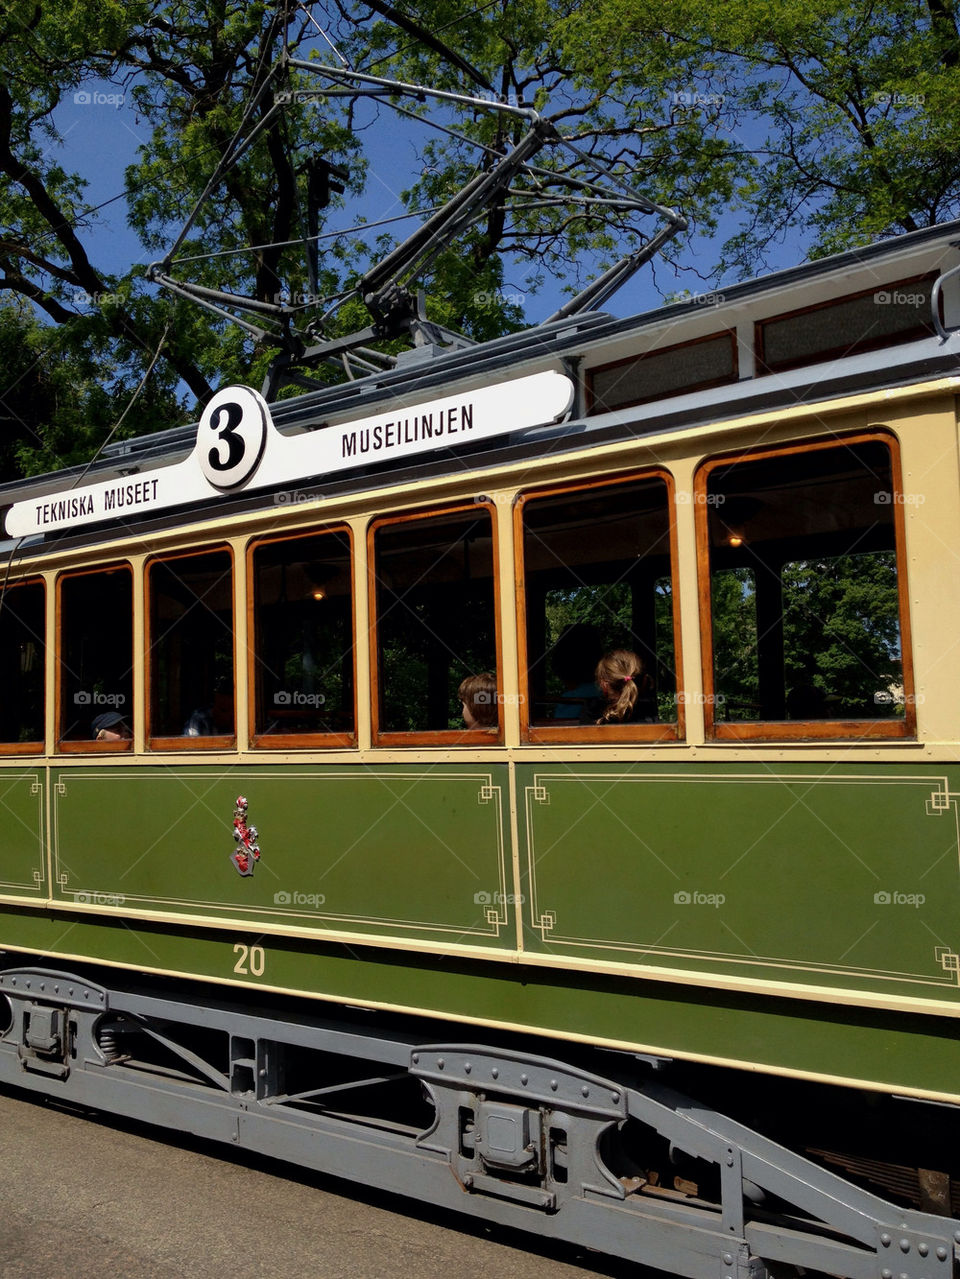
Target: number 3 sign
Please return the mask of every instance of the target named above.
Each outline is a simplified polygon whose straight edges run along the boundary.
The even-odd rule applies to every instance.
[[[206,406],[200,421],[196,448],[202,473],[212,486],[222,490],[234,489],[244,484],[257,468],[264,451],[269,411],[265,402],[257,392],[247,387],[233,386],[217,392]]]

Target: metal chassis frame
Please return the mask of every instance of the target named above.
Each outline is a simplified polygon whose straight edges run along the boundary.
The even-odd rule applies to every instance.
[[[694,1279],[766,1279],[785,1265],[856,1279],[956,1279],[960,1274],[960,1222],[895,1207],[731,1120],[653,1081],[631,1086],[538,1056],[485,1046],[420,1044],[414,1034],[360,1029],[332,1018],[259,1016],[221,1005],[108,988],[86,978],[39,968],[0,970],[0,1000],[10,1003],[10,1025],[0,1032],[0,1083],[193,1134],[554,1239],[563,1240]],[[719,1171],[721,1202],[643,1194],[640,1178],[618,1178],[604,1162],[600,1141],[630,1120]],[[419,1080],[436,1109],[428,1131],[363,1114],[330,1114],[297,1105],[405,1077]],[[290,1095],[283,1091],[282,1055],[285,1048],[306,1049],[368,1063],[367,1078]],[[183,1070],[138,1066],[122,1049],[132,1030],[163,1044],[182,1062]],[[230,1060],[226,1071],[182,1041],[199,1029],[227,1034]],[[753,1208],[758,1189],[780,1205],[775,1213]]]

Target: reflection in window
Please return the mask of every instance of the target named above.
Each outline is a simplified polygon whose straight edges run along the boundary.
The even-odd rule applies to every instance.
[[[903,719],[905,700],[890,450],[883,441],[864,441],[727,464],[711,469],[708,484],[715,717],[716,721],[802,721]]]
[[[598,485],[575,492],[526,499],[523,508],[523,538],[528,678],[531,725],[566,727],[595,724],[603,708],[602,692],[594,683],[594,672],[602,655],[621,648],[637,654],[645,668],[633,722],[676,722],[677,715],[668,493],[664,479],[653,477],[633,482]]]
[[[254,684],[256,691],[255,729],[256,735],[354,733],[353,632],[350,544],[346,531],[333,531],[259,545],[252,554],[256,628]]]
[[[234,684],[232,562],[226,550],[185,556],[149,565],[149,581],[151,620],[151,736],[196,739],[234,736]]]
[[[0,742],[11,745],[44,742],[44,612],[45,592],[43,582],[30,582],[7,587],[0,597],[0,660],[6,675],[0,706]]]
[[[417,732],[465,729],[458,690],[464,677],[497,670],[492,525],[489,511],[477,506],[469,511],[380,525],[374,534],[377,634],[377,674],[379,689],[379,728],[381,732]]]
[[[63,577],[60,581],[60,741],[88,741],[98,737],[98,729],[128,739],[132,723],[132,660],[133,626],[132,576],[127,567]]]

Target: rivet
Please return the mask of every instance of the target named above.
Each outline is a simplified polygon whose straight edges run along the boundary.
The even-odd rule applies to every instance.
[[[45,983],[41,981],[39,988],[41,992],[45,991]]]
[[[54,992],[55,994],[59,994],[60,993],[60,989],[58,983],[54,988]]]
[[[910,1241],[906,1238],[902,1238],[899,1244],[900,1250],[905,1254],[909,1253],[910,1249]]]
[[[412,1055],[412,1061],[414,1065],[419,1064],[420,1057],[418,1052]]]
[[[882,1233],[880,1237],[881,1244],[885,1247],[889,1247],[892,1241],[890,1235],[886,1233]]]
[[[881,1279],[893,1279],[893,1273],[890,1269],[886,1268],[881,1271]]]
[[[585,1085],[581,1087],[581,1093],[584,1098],[589,1097],[589,1088]]]
[[[499,1069],[496,1067],[492,1067],[491,1074],[494,1079],[499,1079]]]
[[[925,1242],[921,1242],[918,1246],[918,1252],[920,1256],[925,1257],[928,1255],[929,1250],[928,1246]]]
[[[946,1261],[948,1254],[948,1250],[943,1246],[939,1246],[936,1253],[937,1258],[941,1261]]]
[[[723,1257],[723,1264],[727,1266],[732,1266],[734,1262],[733,1261],[733,1256],[730,1254],[725,1254]]]
[[[26,980],[25,985],[27,989],[30,989],[31,985],[31,981],[29,980],[30,979]]]
[[[439,1057],[437,1064],[438,1069],[443,1070],[445,1067],[445,1059]]]
[[[527,1085],[528,1081],[528,1077],[527,1074],[521,1074],[520,1081],[522,1085]]]
[[[613,1092],[611,1095],[612,1102],[616,1104],[620,1102],[620,1094],[617,1092]]]
[[[472,1071],[472,1065],[469,1061],[464,1064],[464,1070],[465,1074],[469,1075]]]
[[[955,1232],[954,1238],[956,1242],[960,1243],[960,1230],[959,1230]]]
[[[555,1078],[550,1081],[550,1087],[552,1091],[558,1091],[558,1082]]]

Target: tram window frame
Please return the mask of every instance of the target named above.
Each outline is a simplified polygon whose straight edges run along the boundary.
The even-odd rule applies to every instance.
[[[683,678],[676,488],[673,474],[662,466],[542,487],[519,493],[514,504],[514,546],[517,593],[517,637],[521,699],[520,706],[521,742],[533,744],[603,744],[631,743],[654,745],[684,741],[686,736],[685,696]],[[640,483],[658,479],[665,483],[669,544],[672,628],[675,675],[675,719],[671,721],[589,724],[575,722],[568,725],[531,723],[530,711],[532,703],[529,673],[524,525],[523,518],[526,507],[534,500],[546,498],[554,500],[571,494]]]
[[[466,516],[486,512],[490,520],[494,619],[495,671],[498,693],[502,692],[502,675],[503,669],[499,550],[499,531],[496,507],[492,501],[479,499],[375,517],[367,528],[367,565],[371,699],[371,739],[373,745],[382,747],[431,745],[484,746],[502,745],[504,741],[504,698],[497,696],[497,725],[478,729],[456,728],[407,731],[381,728],[379,617],[377,605],[377,565],[376,534],[383,527],[444,518],[459,514]]]
[[[706,741],[738,742],[835,740],[899,740],[916,738],[916,707],[907,576],[904,506],[899,441],[891,431],[873,430],[730,452],[701,461],[694,475],[694,501],[695,505],[705,734]],[[869,718],[853,716],[833,719],[719,720],[715,713],[717,698],[714,670],[714,650],[710,532],[710,515],[713,502],[707,486],[713,471],[740,463],[750,463],[869,444],[883,444],[889,451],[891,492],[888,505],[892,510],[896,572],[901,675],[904,694],[903,718]],[[799,556],[783,564],[798,562]]]
[[[3,608],[5,607],[11,593],[25,587],[41,586],[43,593],[43,631],[40,637],[40,660],[42,680],[42,690],[41,699],[44,728],[40,738],[28,741],[6,742],[0,740],[0,756],[17,755],[41,755],[45,753],[45,733],[47,706],[46,664],[47,660],[46,629],[47,605],[48,600],[47,583],[43,577],[30,577],[21,580],[4,584],[0,593]]]
[[[168,553],[159,553],[151,557],[144,566],[144,622],[146,661],[145,668],[146,747],[152,751],[180,751],[184,752],[234,750],[237,744],[238,686],[238,659],[236,635],[236,560],[233,548],[229,543],[215,543]],[[155,648],[154,637],[154,619],[152,603],[152,574],[156,566],[225,551],[230,559],[230,587],[231,629],[233,649],[233,701],[234,733],[203,735],[195,737],[184,735],[172,736],[156,735],[152,733],[154,713],[153,697]]]
[[[135,585],[132,567],[127,561],[116,561],[79,570],[59,573],[56,583],[56,632],[55,722],[56,750],[61,753],[85,753],[96,754],[127,753],[133,751],[133,709],[136,692],[134,673],[134,637]],[[105,573],[123,572],[128,574],[130,582],[130,671],[131,705],[123,716],[132,736],[128,739],[115,740],[81,739],[68,739],[64,738],[65,724],[65,682],[64,660],[65,649],[63,589],[66,582]]]
[[[357,745],[357,727],[359,710],[357,688],[357,605],[355,575],[355,544],[353,530],[346,523],[324,526],[299,528],[277,536],[259,537],[249,543],[246,550],[247,582],[248,655],[247,660],[248,722],[249,741],[252,748],[270,750],[293,749],[326,749],[351,748]],[[258,656],[260,649],[260,632],[255,555],[260,548],[326,534],[346,536],[348,548],[350,591],[350,626],[352,659],[353,729],[350,733],[329,732],[317,733],[260,733],[256,727],[260,682],[258,678]]]

